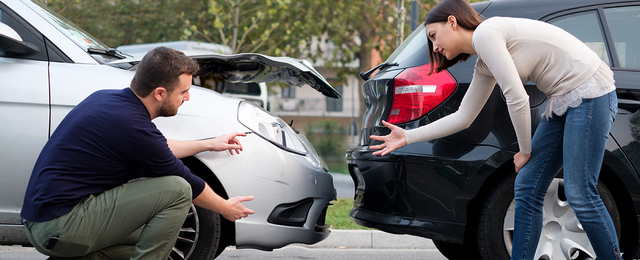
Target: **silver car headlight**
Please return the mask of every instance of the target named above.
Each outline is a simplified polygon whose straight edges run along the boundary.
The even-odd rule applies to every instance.
[[[238,119],[240,123],[261,137],[281,148],[288,151],[303,155],[307,155],[308,151],[292,128],[278,117],[272,115],[268,112],[250,102],[240,102],[238,113]]]
[[[328,172],[328,167],[318,155],[313,147],[307,139],[303,135],[299,135],[287,124],[278,117],[271,114],[260,107],[250,102],[241,101],[238,110],[238,119],[241,124],[248,128],[257,135],[284,150],[298,154],[303,155],[306,161],[315,167],[321,168]]]

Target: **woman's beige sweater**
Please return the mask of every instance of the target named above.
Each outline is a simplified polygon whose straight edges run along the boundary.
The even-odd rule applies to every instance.
[[[578,39],[565,31],[553,25],[540,21],[518,18],[493,17],[482,22],[473,33],[472,44],[478,56],[472,81],[462,101],[458,111],[422,127],[405,131],[407,144],[444,137],[468,128],[477,116],[488,99],[496,83],[500,86],[504,95],[517,137],[521,154],[531,153],[531,121],[529,99],[523,84],[529,81],[534,82],[540,90],[549,97],[566,94],[594,75],[601,61],[597,54]]]

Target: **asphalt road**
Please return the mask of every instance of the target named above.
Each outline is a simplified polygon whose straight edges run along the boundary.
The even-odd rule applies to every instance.
[[[232,247],[227,248],[216,260],[269,260],[273,259],[282,260],[296,260],[301,259],[310,260],[314,259],[353,260],[389,259],[398,260],[447,260],[436,249],[359,249],[337,248],[310,248],[299,245],[292,245],[281,249],[277,249],[271,252],[249,249],[236,249]],[[47,257],[38,253],[34,248],[24,248],[17,246],[0,246],[0,259],[5,260],[45,260]]]
[[[399,260],[446,260],[446,258],[435,249],[358,249],[336,248],[308,248],[304,246],[296,245],[292,245],[284,248],[275,250],[272,252],[267,252],[249,249],[242,249],[238,250],[232,247],[227,248],[216,260],[235,260],[239,259],[248,260],[286,260],[303,259],[307,260],[312,259],[353,260],[369,260],[373,259],[380,260],[388,259]]]
[[[353,198],[355,190],[353,181],[350,176],[351,175],[343,174],[330,174],[333,176],[334,182],[334,186],[337,192],[337,196],[340,197],[348,197]]]

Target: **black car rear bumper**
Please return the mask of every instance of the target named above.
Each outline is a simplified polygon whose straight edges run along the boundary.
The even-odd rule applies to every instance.
[[[376,229],[395,234],[409,234],[441,241],[456,243],[462,243],[464,238],[465,224],[428,220],[383,214],[370,211],[356,207],[354,207],[350,213],[352,220],[359,225]]]

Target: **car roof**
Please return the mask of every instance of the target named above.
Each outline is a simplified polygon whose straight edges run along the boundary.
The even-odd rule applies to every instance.
[[[640,3],[640,0],[556,0],[491,0],[493,1],[474,3],[472,5],[476,10],[482,13],[485,17],[489,17],[497,15],[502,16],[507,16],[520,17],[534,19],[539,19],[554,13],[587,7],[605,4],[617,4]]]

